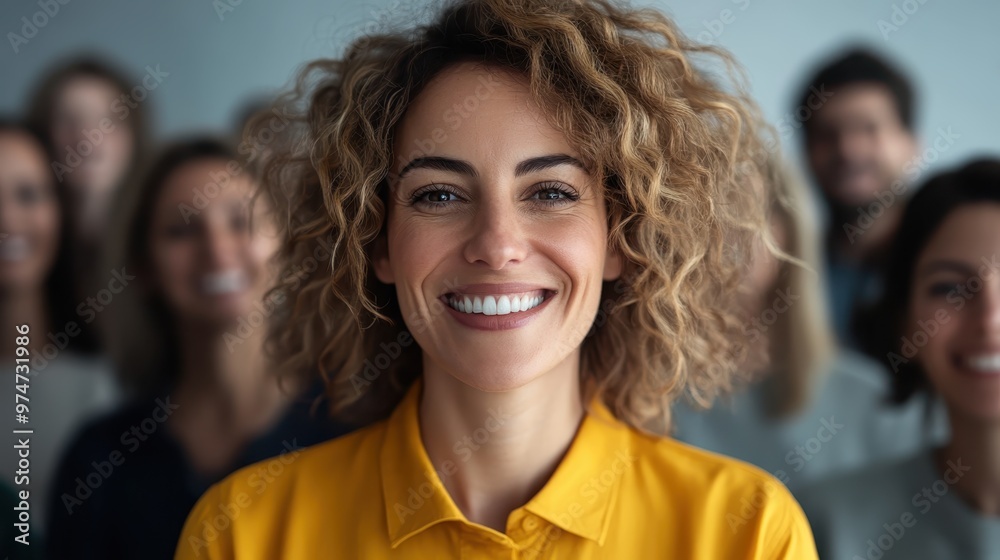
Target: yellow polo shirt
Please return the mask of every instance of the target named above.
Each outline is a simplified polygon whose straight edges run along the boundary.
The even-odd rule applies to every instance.
[[[242,468],[208,490],[188,516],[176,553],[176,559],[298,560],[303,559],[604,559],[627,560],[654,558],[723,560],[754,559],[816,560],[817,556],[810,529],[800,507],[781,483],[756,467],[666,439],[647,436],[616,420],[606,407],[595,401],[563,460],[545,486],[530,501],[510,514],[504,533],[467,521],[440,482],[455,471],[505,418],[496,410],[442,465],[432,465],[421,442],[418,421],[419,381],[388,419],[344,437]]]

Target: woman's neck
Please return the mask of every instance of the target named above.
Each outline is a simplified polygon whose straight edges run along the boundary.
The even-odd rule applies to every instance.
[[[279,384],[264,355],[264,328],[257,328],[248,338],[238,338],[236,334],[216,326],[193,322],[185,322],[179,325],[180,349],[180,371],[173,395],[182,410],[187,410],[183,416],[197,419],[197,424],[207,429],[237,436],[256,432],[268,425],[289,400],[293,391]]]
[[[935,460],[938,471],[957,494],[976,511],[986,516],[1000,516],[1000,422],[967,417],[950,411],[949,416],[951,424],[951,438],[947,445],[935,454]]]
[[[506,392],[484,392],[471,387],[425,361],[423,390],[419,414],[422,440],[432,463],[437,469],[448,460],[457,465],[455,473],[442,481],[452,499],[469,520],[505,533],[508,514],[528,502],[548,481],[573,441],[584,414],[579,381],[579,355],[573,355],[555,369],[522,387]]]
[[[0,345],[4,356],[11,356],[15,355],[17,345],[15,339],[17,332],[11,327],[26,324],[31,328],[28,335],[30,342],[29,348],[34,356],[47,343],[47,334],[51,332],[52,325],[49,324],[48,311],[43,289],[38,287],[24,290],[6,290],[0,293],[0,323],[9,329],[9,335],[2,338]]]

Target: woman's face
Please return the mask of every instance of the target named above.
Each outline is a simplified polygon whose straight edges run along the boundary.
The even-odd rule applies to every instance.
[[[583,168],[577,153],[529,97],[526,79],[462,63],[439,74],[414,101],[396,132],[390,187],[386,245],[374,261],[379,280],[394,284],[405,323],[420,346],[429,370],[443,371],[476,388],[493,392],[516,388],[559,366],[575,367],[580,345],[598,311],[603,280],[617,279],[621,269],[620,259],[609,249],[605,204],[601,184]]]
[[[108,195],[121,181],[129,166],[133,153],[133,134],[128,120],[123,120],[124,110],[132,110],[124,103],[114,103],[122,95],[114,84],[98,77],[80,76],[68,80],[59,90],[56,96],[51,132],[55,151],[61,163],[69,167],[62,179],[73,192],[83,197]],[[74,161],[66,155],[69,150],[80,156],[80,163],[75,166],[70,164]],[[108,119],[102,125],[102,119]]]
[[[35,140],[21,132],[0,132],[0,288],[17,290],[41,288],[57,256],[60,231],[60,209],[45,153]]]
[[[154,208],[150,228],[150,245],[151,279],[175,314],[183,320],[226,326],[255,312],[273,279],[273,269],[269,262],[279,245],[274,226],[261,200],[254,204],[253,231],[250,224],[249,205],[254,186],[244,173],[229,176],[225,160],[214,158],[193,161],[183,165],[167,177]],[[217,192],[200,211],[193,199],[195,190],[204,193]],[[211,183],[219,184],[214,178],[229,177],[217,190]]]
[[[918,358],[934,387],[953,411],[979,418],[1000,419],[1000,263],[1000,204],[985,203],[960,207],[951,213],[932,237],[917,262],[910,307],[911,321],[905,337],[919,351]]]

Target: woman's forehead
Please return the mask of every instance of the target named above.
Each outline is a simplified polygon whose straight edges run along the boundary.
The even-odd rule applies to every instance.
[[[550,123],[545,112],[533,99],[528,88],[527,78],[508,71],[471,63],[461,63],[444,71],[433,79],[411,105],[401,122],[394,139],[394,172],[398,172],[414,158],[438,156],[450,157],[484,165],[488,163],[512,166],[526,158],[553,153],[576,154],[565,135]]]

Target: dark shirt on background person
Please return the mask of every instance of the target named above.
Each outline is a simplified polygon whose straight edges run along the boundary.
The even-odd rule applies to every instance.
[[[50,505],[52,513],[48,531],[49,538],[45,557],[54,560],[172,559],[187,515],[198,499],[210,486],[241,467],[271,458],[253,487],[263,493],[272,477],[280,476],[287,463],[295,459],[297,450],[346,434],[354,428],[330,420],[325,407],[321,406],[312,414],[313,402],[322,389],[318,385],[309,392],[293,401],[277,424],[247,444],[229,468],[208,477],[196,471],[179,443],[159,420],[173,404],[164,396],[138,402],[90,423],[82,429],[61,461]]]

